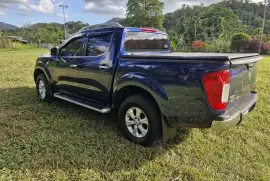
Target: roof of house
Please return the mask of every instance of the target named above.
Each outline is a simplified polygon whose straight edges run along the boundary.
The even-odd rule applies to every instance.
[[[3,37],[11,39],[16,40],[23,43],[27,43],[28,41],[19,36],[5,36]]]

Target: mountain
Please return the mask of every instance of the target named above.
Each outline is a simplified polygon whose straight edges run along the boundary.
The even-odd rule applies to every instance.
[[[18,28],[20,28],[14,25],[9,24],[2,22],[0,22],[0,30],[14,30]]]
[[[106,23],[117,22],[115,23],[120,23],[120,24],[125,20],[122,18],[112,18],[112,19],[106,22]]]

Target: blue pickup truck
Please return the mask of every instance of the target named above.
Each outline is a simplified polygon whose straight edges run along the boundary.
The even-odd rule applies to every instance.
[[[85,27],[69,38],[58,48],[51,48],[51,55],[42,55],[37,60],[34,72],[34,77],[37,93],[40,100],[50,102],[55,98],[61,99],[79,105],[101,113],[108,113],[113,112],[117,113],[120,132],[133,142],[147,146],[162,138],[167,140],[177,128],[212,128],[219,131],[223,131],[241,122],[247,113],[253,110],[257,102],[256,84],[258,68],[257,62],[262,58],[257,54],[228,54],[206,53],[172,53],[167,34],[158,30],[149,28],[136,28],[124,27],[115,23],[111,23]]]

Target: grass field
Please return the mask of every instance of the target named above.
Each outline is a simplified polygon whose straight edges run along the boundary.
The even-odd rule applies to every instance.
[[[260,94],[257,108],[247,118],[240,126],[233,128],[222,135],[216,135],[209,130],[194,129],[180,132],[177,138],[168,143],[151,148],[146,148],[130,143],[118,131],[116,125],[109,116],[105,116],[75,105],[58,100],[51,104],[40,102],[36,97],[35,87],[33,79],[33,70],[36,57],[47,51],[38,49],[6,53],[0,53],[0,180],[114,180],[234,180],[270,180],[270,117],[270,61],[270,57],[266,57],[260,64],[259,69],[258,90]]]

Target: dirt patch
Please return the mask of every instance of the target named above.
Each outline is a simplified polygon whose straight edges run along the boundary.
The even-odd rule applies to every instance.
[[[27,135],[31,133],[37,126],[36,118],[37,116],[35,112],[26,111],[26,110],[6,109],[1,109],[0,112],[0,141],[6,139],[10,137],[19,137]]]

